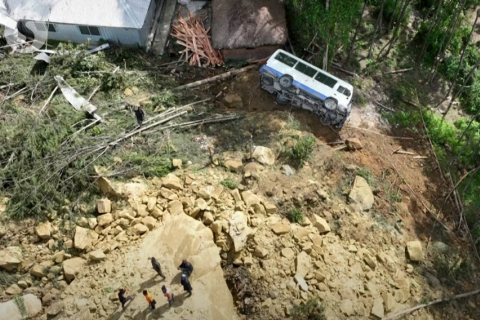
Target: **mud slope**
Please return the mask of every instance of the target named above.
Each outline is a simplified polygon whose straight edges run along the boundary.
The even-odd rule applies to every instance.
[[[219,250],[214,243],[212,232],[201,223],[186,215],[182,214],[169,218],[162,226],[148,234],[139,245],[108,255],[108,261],[87,266],[66,290],[65,304],[66,314],[63,319],[85,315],[85,319],[195,319],[232,320],[236,319],[232,297],[225,282],[220,264]],[[193,296],[187,298],[180,284],[180,275],[176,268],[184,257],[188,258],[194,266],[191,282],[193,287]],[[118,301],[113,301],[119,287],[127,288],[127,294],[136,294],[135,298],[123,313]],[[164,282],[152,269],[149,259],[152,255],[159,260],[167,278]],[[150,290],[157,302],[157,309],[153,312],[147,309],[147,304],[141,292],[145,289]],[[176,296],[174,307],[170,308],[160,289],[163,284],[171,288]]]

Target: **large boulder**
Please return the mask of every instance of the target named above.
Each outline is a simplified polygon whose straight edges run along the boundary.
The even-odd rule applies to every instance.
[[[235,252],[240,252],[244,247],[249,237],[252,233],[252,229],[248,225],[247,218],[244,213],[240,211],[236,211],[233,215],[230,221],[230,228],[229,235],[233,241],[234,247]]]
[[[36,227],[35,229],[37,236],[43,240],[49,240],[51,235],[52,229],[51,223],[47,221],[47,222],[41,224],[37,226]]]
[[[83,250],[88,246],[90,246],[98,239],[98,235],[95,231],[84,228],[77,226],[75,230],[74,242],[74,246],[76,249]]]
[[[167,188],[170,189],[180,190],[183,188],[181,182],[181,180],[175,175],[171,173],[162,178],[162,185]]]
[[[63,262],[62,266],[65,279],[68,281],[70,281],[74,280],[76,276],[83,268],[86,262],[84,259],[77,257],[75,258],[69,259]]]
[[[28,294],[21,297],[0,304],[0,320],[19,320],[26,319],[34,317],[42,311],[42,304],[40,300],[34,294]],[[18,305],[21,304],[21,306]]]
[[[254,159],[262,164],[267,165],[272,165],[275,163],[275,159],[276,157],[274,152],[270,149],[266,147],[260,146],[256,146],[253,152],[252,156]]]
[[[16,270],[21,264],[23,260],[23,256],[22,251],[20,247],[10,246],[12,247],[7,247],[7,248],[0,251],[0,268],[10,271]]]
[[[420,262],[424,260],[424,257],[421,242],[419,241],[412,241],[407,243],[406,249],[410,260],[413,261]]]
[[[349,194],[349,200],[354,203],[360,206],[364,210],[368,210],[372,208],[374,201],[374,196],[372,191],[366,180],[360,176],[356,176],[353,186]]]

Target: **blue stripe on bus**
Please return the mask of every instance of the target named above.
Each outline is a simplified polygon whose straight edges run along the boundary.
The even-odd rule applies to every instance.
[[[295,80],[293,82],[294,85],[307,92],[323,100],[324,100],[328,97],[321,93],[310,88],[311,87],[306,86]],[[263,73],[264,69],[265,69],[274,73],[279,77],[281,77],[283,74],[272,68],[267,65],[263,65],[260,71],[260,73]]]

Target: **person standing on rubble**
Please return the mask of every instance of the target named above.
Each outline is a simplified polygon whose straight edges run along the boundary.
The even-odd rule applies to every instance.
[[[189,278],[193,271],[193,265],[190,263],[185,259],[183,259],[181,264],[177,269],[182,271],[182,273],[186,275],[187,278]]]

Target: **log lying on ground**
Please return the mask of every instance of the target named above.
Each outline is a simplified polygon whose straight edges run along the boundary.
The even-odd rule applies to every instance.
[[[240,74],[257,67],[257,65],[251,65],[246,67],[227,72],[213,77],[201,80],[191,83],[180,86],[173,89],[171,90],[178,90],[192,88],[212,82],[219,80],[223,80],[236,75]]]

